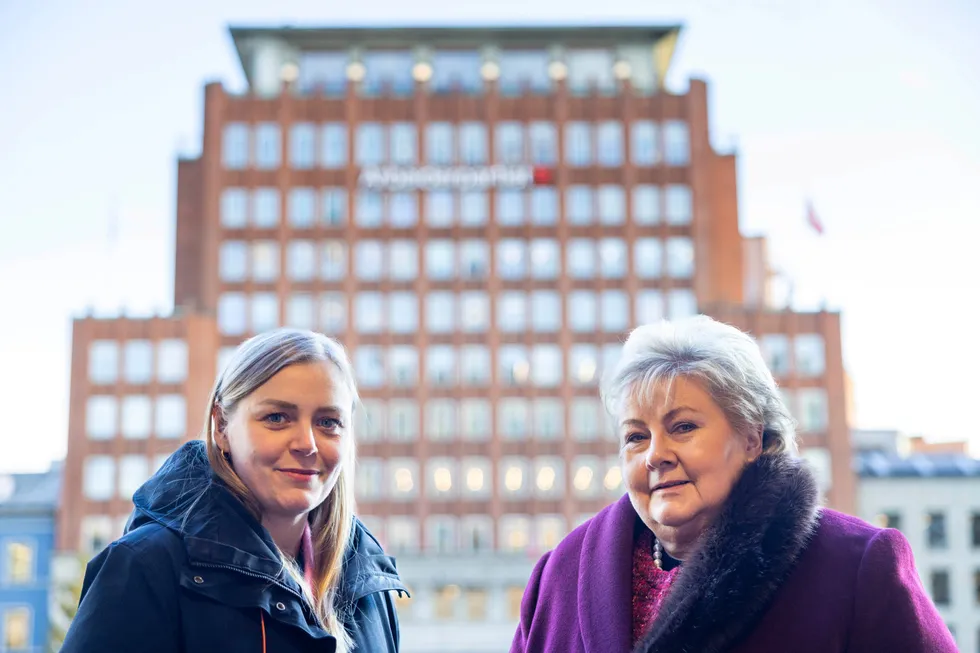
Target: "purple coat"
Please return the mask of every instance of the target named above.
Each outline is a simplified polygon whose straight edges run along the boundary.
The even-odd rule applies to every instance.
[[[686,561],[647,636],[633,649],[639,653],[956,653],[955,642],[919,581],[908,542],[899,531],[878,529],[858,519],[816,506],[816,487],[805,468],[783,456],[765,456],[745,470],[721,514]],[[628,653],[631,649],[633,535],[638,518],[627,495],[569,534],[554,551],[544,555],[534,569],[523,598],[520,622],[510,653]]]

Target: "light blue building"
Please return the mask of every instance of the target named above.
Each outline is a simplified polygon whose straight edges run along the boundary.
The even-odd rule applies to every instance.
[[[51,561],[55,543],[55,519],[60,493],[61,467],[58,463],[47,473],[0,475],[0,653],[40,653],[47,650],[49,635],[49,598],[51,590]]]

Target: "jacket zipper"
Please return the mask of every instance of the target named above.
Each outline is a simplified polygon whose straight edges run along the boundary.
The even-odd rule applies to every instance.
[[[288,592],[299,599],[305,604],[305,599],[302,595],[291,588],[285,585],[275,578],[267,575],[253,572],[241,567],[211,563],[192,563],[192,566],[198,567],[230,570],[247,576],[267,581]]]

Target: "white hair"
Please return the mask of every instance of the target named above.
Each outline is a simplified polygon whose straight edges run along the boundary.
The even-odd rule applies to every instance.
[[[606,410],[617,416],[627,397],[652,398],[655,386],[666,383],[668,387],[676,377],[698,381],[720,407],[735,430],[742,434],[761,431],[763,452],[798,454],[795,425],[755,340],[735,327],[700,315],[673,322],[666,321],[637,327],[626,341],[619,361],[605,382],[602,395]]]

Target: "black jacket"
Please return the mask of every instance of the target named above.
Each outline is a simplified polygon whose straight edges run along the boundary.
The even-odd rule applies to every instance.
[[[78,611],[63,645],[62,653],[210,653],[218,651],[285,653],[334,653],[336,639],[318,626],[296,583],[284,571],[269,534],[211,471],[202,441],[184,444],[134,496],[135,509],[125,535],[88,563]],[[399,646],[398,623],[391,592],[407,592],[397,574],[394,559],[385,555],[375,539],[356,518],[353,538],[346,557],[342,587],[337,605],[359,653],[395,653]]]

